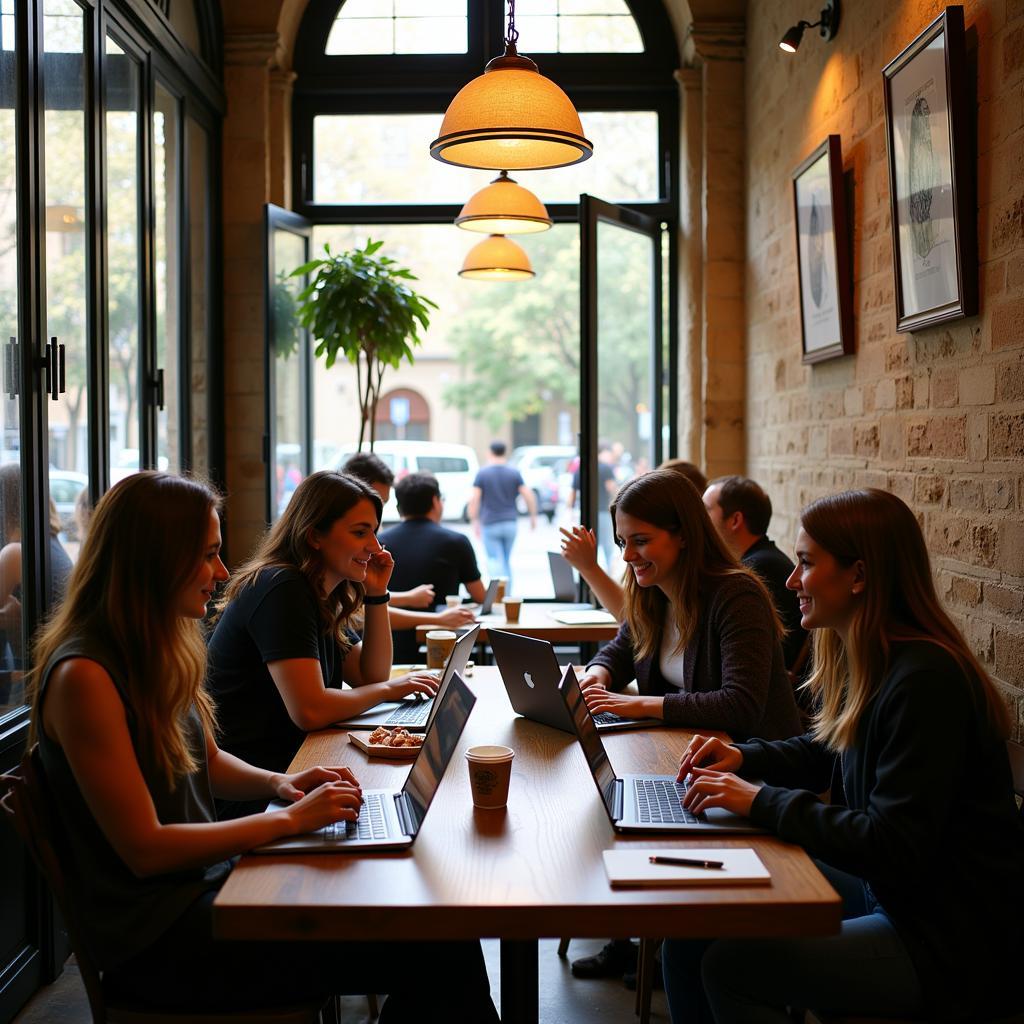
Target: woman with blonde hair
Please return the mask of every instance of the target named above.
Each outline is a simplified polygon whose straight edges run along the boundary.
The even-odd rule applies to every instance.
[[[845,900],[841,934],[822,939],[727,940],[711,944],[668,942],[664,952],[664,973],[673,1020],[784,1024],[791,1006],[842,1014],[978,1021],[1024,1009],[1017,976],[1024,948],[1024,826],[1016,808],[1005,743],[1010,726],[1005,704],[936,596],[923,536],[911,509],[888,492],[868,488],[824,497],[803,509],[797,543],[798,563],[787,585],[799,595],[803,627],[814,631],[814,668],[808,684],[819,706],[810,734],[783,742],[759,740],[733,745],[697,735],[681,759],[680,777],[692,777],[685,803],[695,812],[718,806],[743,814],[814,855]],[[822,803],[815,795],[831,789],[831,803]]]
[[[466,1018],[496,1021],[477,944],[305,944],[212,941],[212,901],[231,868],[228,858],[276,839],[358,817],[362,793],[348,769],[316,767],[294,774],[275,774],[239,760],[217,746],[214,705],[203,686],[207,655],[199,625],[217,584],[228,576],[220,557],[219,501],[203,483],[163,473],[141,472],[119,482],[98,503],[63,604],[37,640],[31,729],[47,790],[61,810],[69,888],[87,932],[85,938],[109,992],[151,1008],[214,1012],[287,1004],[340,992],[392,991],[381,1020],[423,1020],[424,993],[396,992],[396,986],[439,980],[428,1001],[448,1012],[453,995],[439,990],[452,956],[470,981],[454,998],[465,997]],[[216,821],[212,797],[285,801],[285,809],[230,821]],[[432,964],[422,979],[394,967],[423,957]]]
[[[388,583],[395,563],[376,538],[382,510],[381,497],[361,480],[336,472],[320,471],[300,482],[281,516],[265,536],[253,558],[235,574],[220,604],[220,615],[209,643],[210,685],[218,704],[223,747],[243,759],[274,771],[283,771],[299,748],[306,731],[322,728],[360,713],[385,700],[397,700],[413,692],[433,696],[438,679],[427,673],[412,673],[391,681],[392,643],[388,614]],[[350,627],[359,622],[362,640]],[[221,808],[232,813],[247,808]]]

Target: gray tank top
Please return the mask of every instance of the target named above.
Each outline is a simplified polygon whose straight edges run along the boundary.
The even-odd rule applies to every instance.
[[[106,839],[87,806],[62,748],[39,729],[39,750],[46,781],[58,806],[66,840],[68,880],[93,958],[102,971],[117,966],[155,942],[203,892],[220,887],[231,868],[228,862],[146,878],[136,877]],[[123,678],[111,668],[101,649],[83,638],[74,638],[59,646],[42,674],[39,708],[43,708],[50,676],[60,661],[79,656],[97,662],[107,671],[125,704],[128,726],[138,761],[161,824],[192,823],[216,820],[209,780],[202,725],[195,708],[189,708],[185,731],[199,766],[193,774],[179,778],[173,790],[139,744],[136,719],[128,701]]]

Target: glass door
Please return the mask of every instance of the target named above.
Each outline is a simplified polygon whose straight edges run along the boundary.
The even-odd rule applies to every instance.
[[[608,508],[618,489],[625,481],[658,465],[662,457],[663,352],[662,339],[662,227],[656,219],[583,194],[581,204],[582,432],[580,482],[582,521],[596,530],[600,563],[616,578],[622,569]]]

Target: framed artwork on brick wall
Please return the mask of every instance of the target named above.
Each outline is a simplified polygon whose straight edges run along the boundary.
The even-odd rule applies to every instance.
[[[950,6],[883,70],[894,261],[897,331],[912,331],[947,320],[973,315],[978,308],[977,234],[974,153],[971,112],[975,99],[967,83],[963,7]]]
[[[853,318],[849,239],[843,186],[841,144],[839,135],[830,135],[794,171],[792,181],[800,295],[803,363],[814,363],[851,353],[853,349]]]

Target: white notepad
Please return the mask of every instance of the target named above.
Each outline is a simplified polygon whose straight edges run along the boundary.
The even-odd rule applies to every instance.
[[[771,883],[770,874],[755,851],[749,848],[688,848],[682,849],[613,849],[603,851],[605,867],[611,886],[673,887],[678,886],[762,885]],[[688,859],[720,861],[725,864],[721,869],[652,864],[649,860],[651,855],[684,857]]]
[[[571,625],[604,624],[614,624],[619,621],[608,612],[600,609],[592,609],[590,610],[570,610],[551,612],[551,617],[564,624]]]

